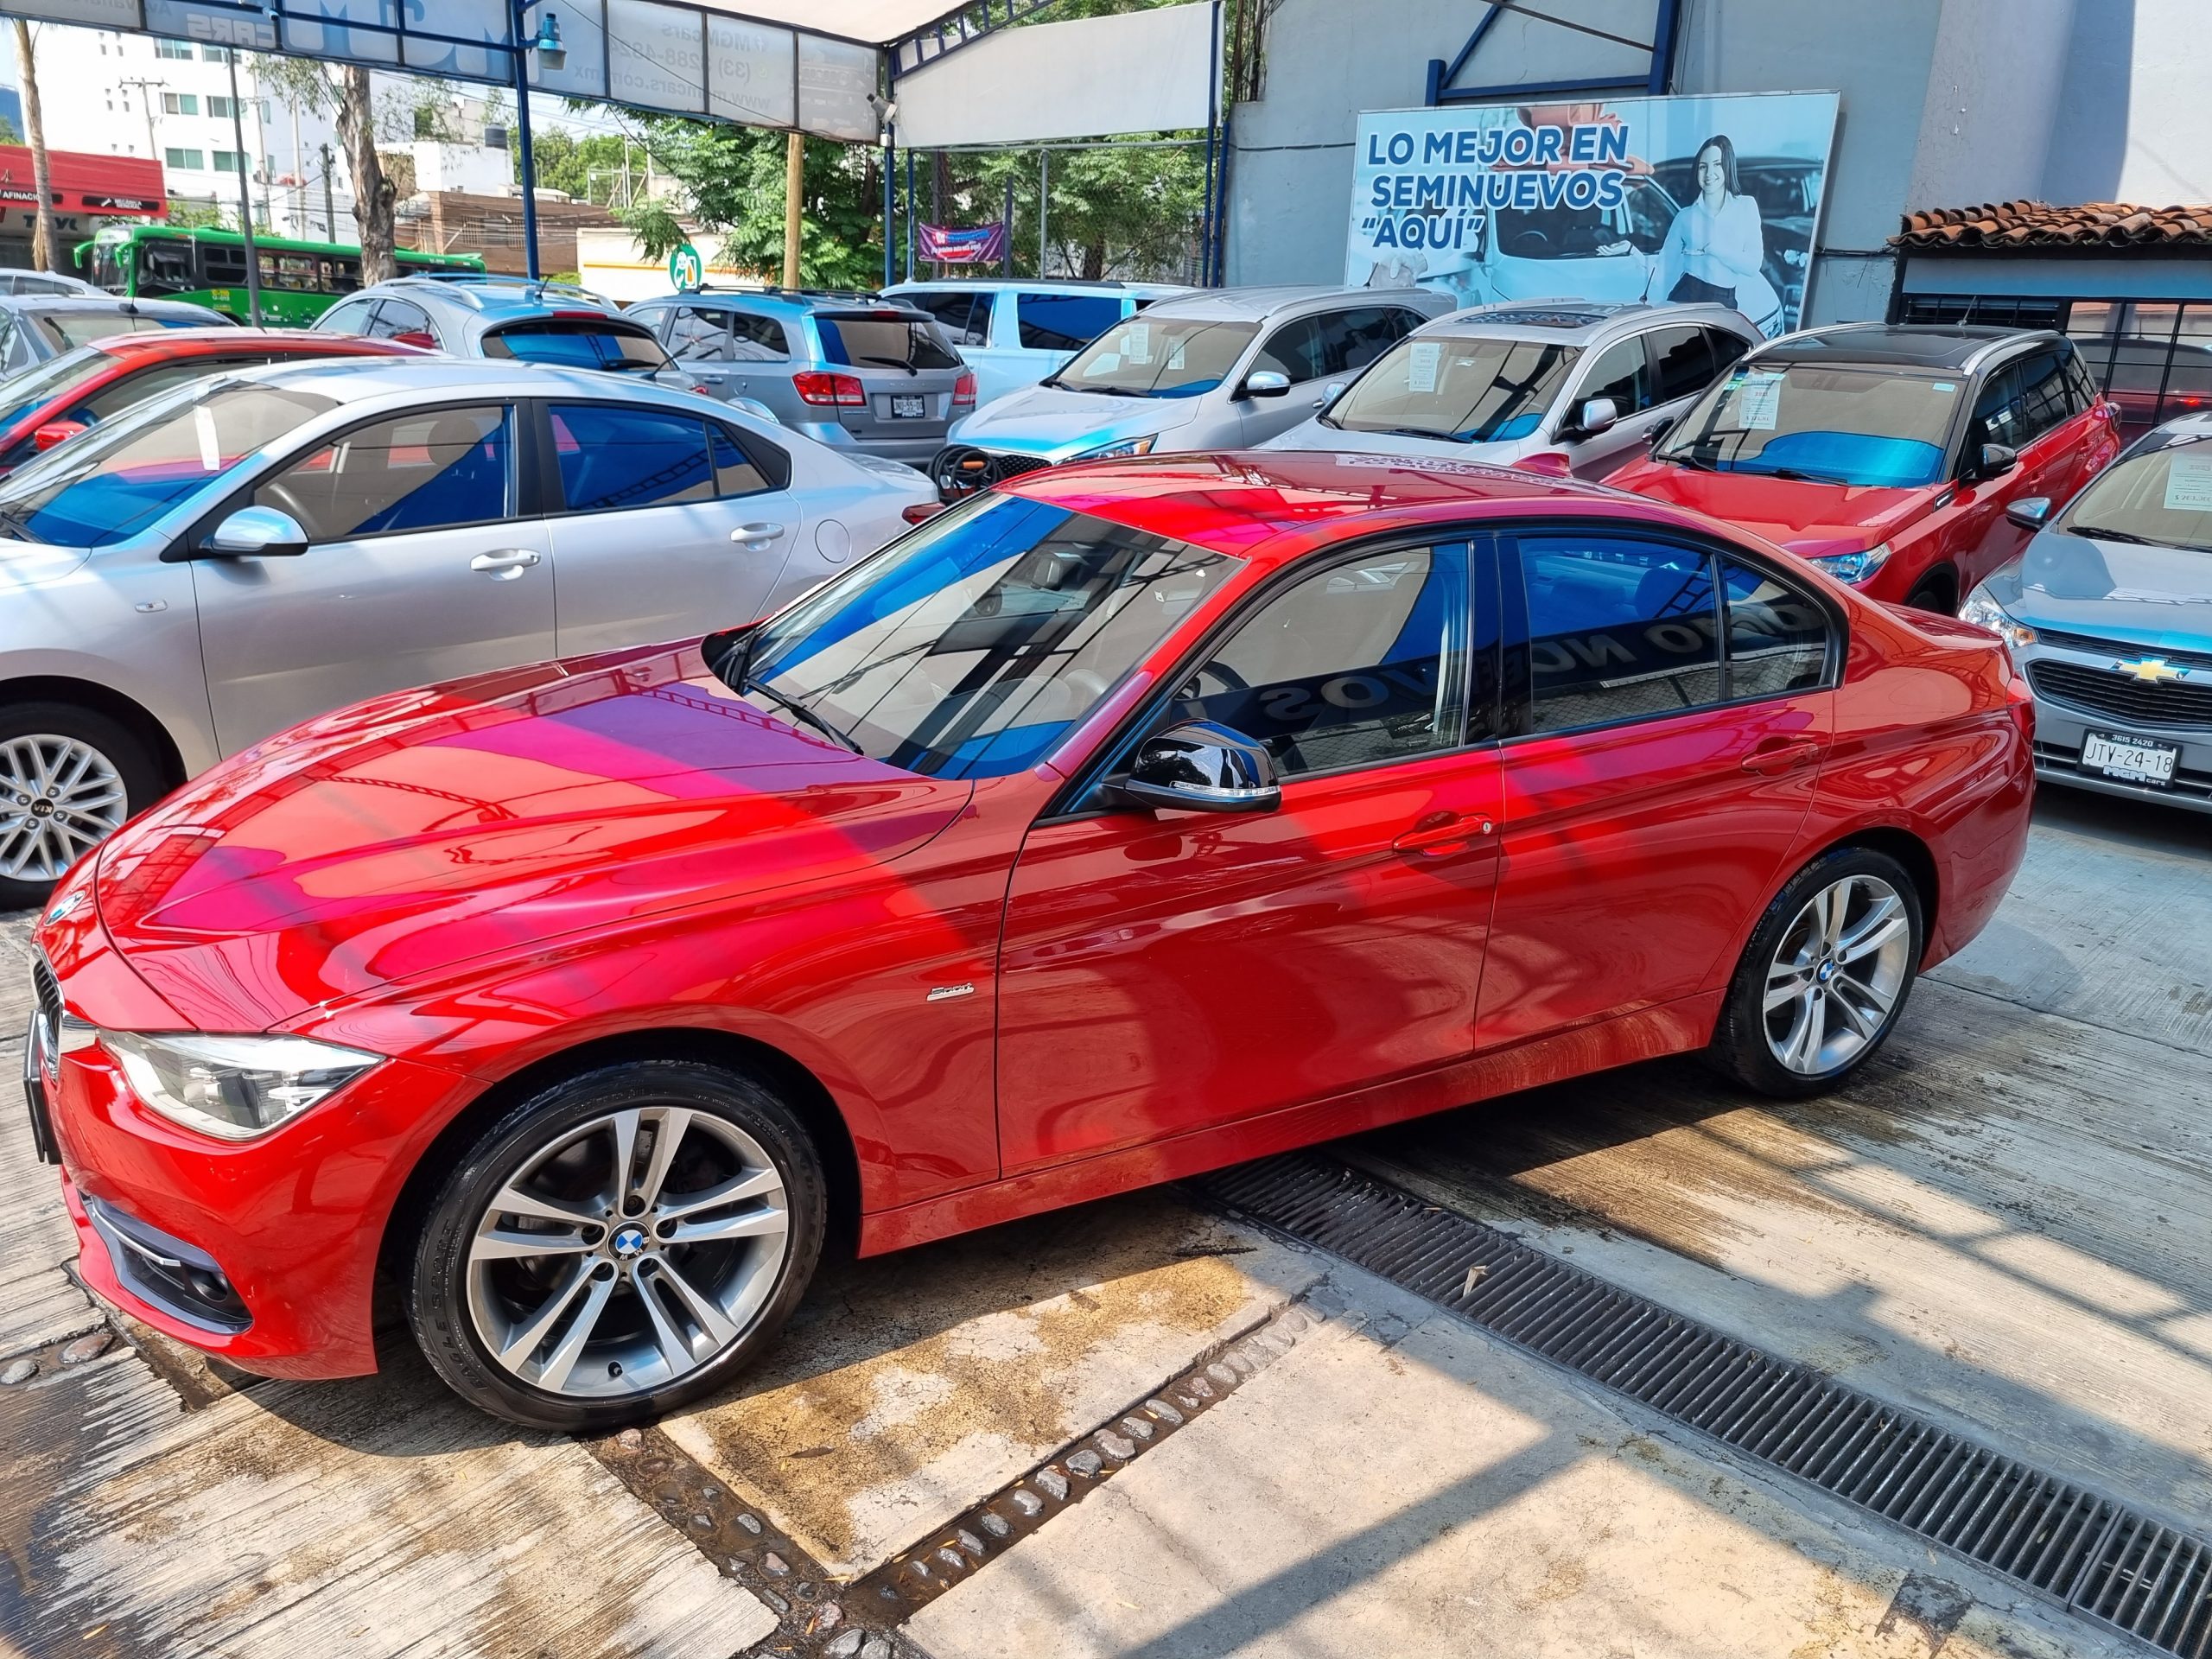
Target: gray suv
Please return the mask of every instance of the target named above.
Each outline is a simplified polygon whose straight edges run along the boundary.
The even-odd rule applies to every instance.
[[[950,423],[976,407],[976,380],[935,319],[910,305],[865,294],[807,290],[698,290],[634,303],[626,315],[652,328],[679,369],[695,378],[711,396],[760,402],[783,424],[826,444],[925,467],[942,445]]]
[[[368,287],[330,307],[313,325],[317,331],[391,339],[464,357],[517,359],[559,366],[629,373],[691,390],[691,383],[670,371],[668,356],[648,328],[626,317],[613,302],[570,284],[469,272],[435,276],[404,276]]]

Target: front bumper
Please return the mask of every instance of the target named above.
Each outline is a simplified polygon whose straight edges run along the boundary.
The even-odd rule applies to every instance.
[[[2165,724],[2132,708],[2094,709],[2052,693],[2037,681],[2034,667],[2040,662],[2105,672],[2115,660],[2114,654],[2051,646],[2039,642],[2014,653],[2036,690],[2035,766],[2039,779],[2060,786],[2212,814],[2212,728],[2200,724]],[[2179,752],[2171,781],[2162,785],[2114,777],[2082,763],[2084,742],[2091,732],[2138,738],[2175,747]],[[2158,654],[2129,647],[2132,657]],[[2191,670],[2190,679],[2212,677]]]

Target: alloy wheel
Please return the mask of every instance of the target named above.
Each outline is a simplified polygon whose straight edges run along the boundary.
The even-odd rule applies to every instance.
[[[1768,969],[1763,1004],[1767,1042],[1782,1066],[1800,1076],[1822,1076],[1847,1066],[1879,1038],[1894,1014],[1910,975],[1913,925],[1904,899],[1887,880],[1864,874],[1846,876],[1813,893],[1785,931]]]
[[[120,773],[109,757],[82,740],[55,734],[30,734],[0,741],[0,879],[51,882],[123,823],[128,815],[127,791]]]
[[[466,1305],[476,1334],[494,1363],[523,1383],[572,1399],[608,1400],[647,1393],[711,1363],[739,1342],[771,1298],[791,1253],[791,1219],[780,1171],[754,1138],[715,1114],[671,1105],[624,1109],[594,1118],[527,1155],[488,1201],[467,1241]]]

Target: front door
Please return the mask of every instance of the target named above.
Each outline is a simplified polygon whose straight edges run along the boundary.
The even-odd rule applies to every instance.
[[[1367,553],[1296,579],[1249,612],[1143,728],[1205,718],[1264,741],[1284,782],[1280,810],[1237,816],[1131,809],[1095,789],[1071,815],[1031,830],[1011,880],[1001,960],[999,1089],[1002,1164],[1012,1173],[1244,1118],[1458,1060],[1470,1052],[1497,857],[1491,602],[1471,608],[1469,549],[1458,543]]]
[[[1502,877],[1483,988],[1478,1034],[1484,1048],[1500,1046],[1698,994],[1732,971],[1732,952],[1775,886],[1802,828],[1832,728],[1832,685],[1840,654],[1827,609],[1774,571],[1700,545],[1585,527],[1519,532],[1502,563],[1508,621],[1508,678],[1521,705],[1506,717],[1524,728],[1503,746]]]
[[[356,427],[257,486],[252,502],[290,514],[308,532],[309,549],[301,556],[200,558],[193,567],[207,681],[219,747],[229,754],[303,718],[377,694],[550,657],[554,652],[554,578],[543,521],[517,517],[515,411],[499,404],[436,409]]]
[[[1645,450],[1649,429],[1664,416],[1657,414],[1654,376],[1643,335],[1623,339],[1603,349],[1583,370],[1567,402],[1564,423],[1557,435],[1576,477],[1600,480]],[[1603,431],[1580,435],[1580,423],[1586,404],[1598,399],[1611,400],[1615,409],[1616,423]]]
[[[789,458],[770,453],[767,442],[680,410],[643,404],[552,404],[548,411],[560,497],[550,536],[562,573],[558,598],[558,652],[569,656],[682,639],[752,620],[767,608],[794,548],[805,545],[798,499],[777,480],[788,477]]]

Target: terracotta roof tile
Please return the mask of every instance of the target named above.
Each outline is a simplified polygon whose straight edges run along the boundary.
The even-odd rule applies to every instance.
[[[2063,207],[2032,200],[2016,200],[1955,208],[1927,209],[1904,215],[1900,233],[1889,239],[1893,247],[1936,249],[2031,249],[2050,246],[2212,245],[2212,205],[2151,207],[2109,202]]]

